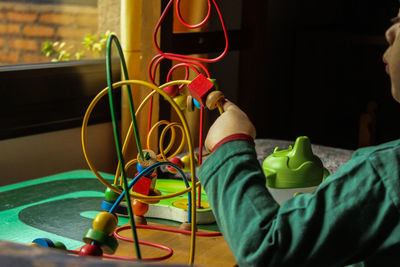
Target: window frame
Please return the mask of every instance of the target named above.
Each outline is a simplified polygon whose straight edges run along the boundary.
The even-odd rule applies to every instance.
[[[1,82],[0,89],[0,140],[71,128],[80,126],[88,105],[99,92],[107,86],[105,59],[89,60],[30,64],[0,67],[0,78]],[[108,100],[101,99],[93,112],[89,124],[95,124],[110,121]],[[119,59],[113,59],[112,64],[114,82],[120,80],[121,74]],[[120,89],[116,95],[117,110],[120,110]]]

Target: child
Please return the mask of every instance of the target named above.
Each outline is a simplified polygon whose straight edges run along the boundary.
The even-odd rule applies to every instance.
[[[205,147],[213,152],[200,168],[198,175],[207,194],[218,224],[237,261],[239,266],[344,266],[352,264],[359,266],[400,266],[400,140],[357,150],[349,161],[323,183],[314,194],[304,194],[288,200],[279,206],[270,195],[265,185],[265,177],[256,157],[254,146],[255,130],[247,115],[228,100],[224,105],[224,112],[215,122],[210,129],[205,142]],[[400,11],[398,17],[394,19],[394,25],[387,30],[386,36],[389,46],[383,57],[391,82],[391,91],[394,99],[400,103]]]

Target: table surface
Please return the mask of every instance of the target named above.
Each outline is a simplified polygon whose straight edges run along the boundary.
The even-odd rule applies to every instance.
[[[99,207],[104,195],[104,187],[94,176],[90,171],[73,171],[17,184],[0,187],[0,225],[2,229],[0,233],[0,240],[6,240],[24,244],[33,241],[26,239],[29,233],[59,241],[57,238],[63,237],[72,240],[70,245],[76,247],[81,244],[82,232],[89,228],[93,217],[100,211]],[[42,250],[22,245],[0,241],[0,259],[3,263],[9,261],[10,263],[23,255],[27,262],[19,265],[30,266],[37,260],[44,261],[48,259],[58,262],[76,262],[78,258],[83,262],[94,259],[83,259],[72,256],[71,257],[53,250]],[[201,238],[197,237],[195,263],[204,266],[234,266],[234,259],[223,237]],[[147,241],[165,242],[174,247],[174,256],[166,262],[187,263],[189,254],[190,237],[179,234],[159,233],[155,231],[143,231],[139,228],[139,236]],[[332,173],[352,156],[352,151],[316,145],[312,145],[313,153],[320,157],[326,168]],[[262,139],[255,141],[258,158],[260,163],[277,147],[285,149],[294,142],[280,140]],[[121,244],[116,253],[123,255],[129,255],[133,249],[133,244]],[[119,266],[120,262],[110,262],[98,261],[107,266]],[[157,251],[158,256],[166,252]],[[126,223],[122,219],[120,223]],[[208,252],[212,246],[212,252]],[[82,191],[84,195],[79,195]]]

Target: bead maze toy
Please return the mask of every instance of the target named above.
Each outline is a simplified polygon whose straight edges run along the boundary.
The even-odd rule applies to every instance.
[[[202,134],[203,114],[205,109],[223,112],[221,103],[224,99],[224,95],[218,88],[207,69],[202,63],[210,63],[218,61],[226,54],[228,45],[227,32],[217,2],[208,0],[208,11],[206,17],[201,23],[194,25],[187,24],[182,18],[179,6],[180,0],[175,0],[175,10],[180,23],[191,29],[201,27],[208,20],[213,6],[220,19],[226,43],[224,51],[217,57],[212,59],[197,58],[188,56],[163,52],[157,44],[156,35],[166,14],[172,7],[174,0],[170,0],[162,14],[153,34],[154,44],[159,54],[155,56],[149,65],[149,82],[140,80],[130,80],[121,46],[116,35],[111,34],[107,41],[106,61],[107,71],[107,86],[93,100],[87,109],[82,124],[82,144],[83,152],[89,167],[100,182],[106,186],[105,199],[101,205],[103,211],[95,216],[92,226],[83,236],[84,245],[76,253],[82,256],[112,256],[118,246],[119,232],[128,229],[131,233],[135,257],[123,258],[133,260],[155,260],[142,257],[139,244],[145,244],[138,238],[137,229],[147,225],[146,217],[158,217],[182,222],[179,232],[190,235],[189,263],[194,264],[196,235],[217,236],[221,233],[202,233],[197,231],[196,223],[210,223],[214,221],[212,212],[205,200],[202,201],[202,188],[196,177],[196,166],[201,165],[202,157],[206,155],[202,150],[203,138]],[[118,164],[113,184],[106,180],[90,159],[86,143],[86,129],[91,113],[100,99],[108,94]],[[132,122],[125,138],[121,140],[114,103],[114,91],[122,87],[126,88],[128,97]],[[156,93],[168,102],[179,118],[179,122],[160,121],[151,126],[151,115],[153,107],[153,98]],[[162,167],[182,180],[184,188],[163,195],[157,187],[158,176]],[[200,125],[198,154],[193,145],[193,136],[189,129],[187,121],[182,111],[186,109],[189,111],[200,110]],[[146,147],[142,147],[136,118],[148,103],[150,109]],[[123,80],[114,83],[111,74],[111,46],[115,44],[122,66]],[[166,59],[180,62],[171,68],[165,83],[160,85],[155,82],[156,70],[161,61]],[[151,90],[140,105],[135,110],[132,97],[131,85]],[[45,238],[40,238],[32,241],[31,245],[65,248],[60,244]],[[180,66],[186,70],[185,80],[171,80],[171,73]],[[158,148],[150,147],[150,138],[161,126],[165,126],[160,135]],[[139,152],[136,158],[127,158],[127,150],[133,139]],[[130,225],[123,228],[117,228],[119,215],[128,216]],[[134,177],[128,178],[127,170],[136,166],[137,172]],[[175,144],[176,131],[180,131],[181,143]],[[189,70],[193,71],[197,76],[193,81],[189,80]],[[184,156],[178,157],[186,144],[188,152]],[[173,252],[166,248],[168,254],[158,259],[168,258]],[[177,199],[166,204],[165,200]],[[169,140],[165,137],[170,130]],[[163,231],[173,231],[164,227]],[[150,246],[159,247],[153,244],[146,244]],[[174,145],[178,147],[173,152]],[[187,198],[181,196],[187,194]],[[167,142],[167,147],[163,146]]]

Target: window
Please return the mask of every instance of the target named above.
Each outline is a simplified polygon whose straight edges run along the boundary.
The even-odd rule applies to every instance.
[[[104,55],[96,52],[87,50],[82,44],[87,36],[100,36],[108,30],[116,32],[119,28],[119,20],[113,23],[107,24],[107,19],[102,19],[102,24],[98,23],[101,16],[106,17],[107,5],[119,2],[115,0],[0,0],[0,78],[2,82],[0,89],[0,139],[15,137],[79,126],[89,103],[98,92],[106,86],[106,75]],[[91,121],[95,123],[109,120],[108,107],[103,102]],[[54,45],[56,41],[58,46],[53,48],[64,53],[63,57],[56,53],[51,54],[47,58],[42,52],[44,42]],[[116,60],[113,67],[113,74],[115,81],[120,79],[120,63]],[[79,60],[75,57],[75,53],[84,51]],[[119,6],[115,5],[114,12],[119,13]],[[50,62],[55,59],[60,59],[58,63]],[[61,43],[65,44],[59,49]]]
[[[80,54],[84,58],[94,58],[98,53],[88,50],[83,44],[86,36],[86,46],[90,46],[90,41],[96,41],[96,35],[100,34],[98,30],[98,20],[99,14],[98,10],[97,0],[85,0],[81,1],[71,0],[62,1],[58,0],[18,0],[14,1],[6,0],[0,0],[0,65],[9,65],[46,62],[53,58],[58,58],[59,56],[56,52],[62,52],[60,60],[66,60],[75,59],[75,54]],[[42,52],[43,45],[53,46],[54,53],[47,58]]]

